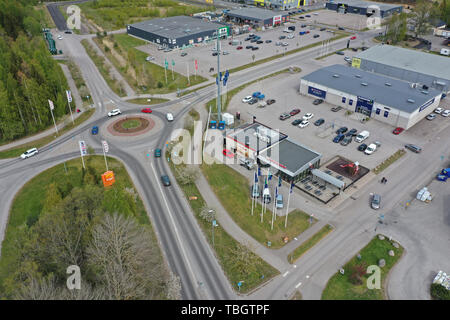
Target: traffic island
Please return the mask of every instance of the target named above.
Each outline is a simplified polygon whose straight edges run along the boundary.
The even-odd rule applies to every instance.
[[[155,122],[150,118],[145,118],[141,116],[134,116],[122,118],[108,125],[107,129],[109,133],[115,136],[135,136],[144,134],[151,130],[155,126]]]

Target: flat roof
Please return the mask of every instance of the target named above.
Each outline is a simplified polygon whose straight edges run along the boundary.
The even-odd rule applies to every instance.
[[[292,141],[288,137],[279,143],[265,150],[259,154],[259,158],[265,162],[269,163],[274,167],[283,172],[291,176],[295,176],[307,169],[321,158],[322,155],[297,142]],[[275,157],[268,155],[268,153],[276,152]]]
[[[334,2],[330,2],[330,3],[337,4],[344,4],[350,6],[363,8],[367,8],[372,5],[373,6],[377,6],[381,9],[380,10],[384,11],[396,8],[402,8],[402,6],[401,5],[385,3],[357,0],[335,0]]]
[[[416,50],[403,48],[384,44],[384,45],[379,44],[357,54],[355,57],[365,60],[403,69],[420,73],[433,76],[438,78],[450,80],[450,58],[427,53]]]
[[[262,20],[271,19],[275,16],[280,16],[280,15],[284,16],[288,15],[287,13],[277,12],[272,11],[272,10],[256,8],[245,7],[239,9],[231,10],[224,14],[227,16],[236,17],[237,17],[250,20]]]
[[[131,25],[132,27],[164,37],[173,39],[208,31],[214,31],[225,26],[225,25],[213,22],[205,21],[200,18],[196,18],[188,16],[173,16],[175,17],[160,18],[143,21]]]
[[[409,82],[396,79],[340,64],[336,64],[322,68],[307,75],[301,79],[333,89],[364,98],[369,99],[386,106],[410,113],[414,112],[427,102],[441,94],[438,90],[431,88],[424,90],[420,88],[412,88]]]

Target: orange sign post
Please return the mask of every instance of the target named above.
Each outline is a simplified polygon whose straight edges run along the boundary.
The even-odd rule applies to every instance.
[[[105,187],[113,185],[115,182],[115,177],[113,171],[107,171],[103,174],[102,175],[102,180]]]

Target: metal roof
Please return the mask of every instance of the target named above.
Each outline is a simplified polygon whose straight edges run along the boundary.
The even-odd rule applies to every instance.
[[[238,17],[243,19],[254,20],[262,20],[271,19],[275,16],[279,16],[280,15],[285,16],[288,14],[280,12],[275,12],[271,10],[266,9],[254,8],[244,7],[246,8],[242,8],[228,11],[228,12],[224,14],[227,16],[234,17]]]
[[[367,1],[351,0],[340,0],[335,2],[331,2],[331,3],[344,4],[350,6],[362,8],[367,8],[372,5],[373,6],[378,6],[382,12],[383,11],[384,11],[396,8],[402,8],[402,6],[400,5],[384,3]]]
[[[133,27],[148,32],[156,34],[162,37],[173,39],[208,31],[214,31],[225,26],[225,25],[213,22],[205,21],[199,18],[195,18],[187,16],[173,16],[175,17],[160,18],[143,21],[130,25]]]
[[[336,64],[322,68],[307,75],[301,79],[349,94],[372,100],[380,104],[410,113],[414,112],[427,102],[441,94],[438,90],[431,88],[424,90],[420,88],[412,88],[410,83],[359,69],[346,66],[340,64]]]
[[[345,182],[342,181],[333,176],[321,171],[317,169],[312,169],[314,170],[311,170],[312,175],[313,175],[335,186],[340,189],[343,189],[345,186]]]
[[[450,80],[450,59],[447,57],[426,53],[416,50],[409,49],[388,45],[380,45],[374,46],[356,55],[357,58],[407,70],[440,78]]]

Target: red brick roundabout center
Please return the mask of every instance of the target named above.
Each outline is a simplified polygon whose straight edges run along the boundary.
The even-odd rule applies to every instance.
[[[136,136],[147,133],[149,131],[155,126],[155,122],[150,118],[145,117],[141,116],[137,116],[133,115],[134,116],[130,116],[122,117],[108,125],[107,129],[109,133],[115,136]]]

